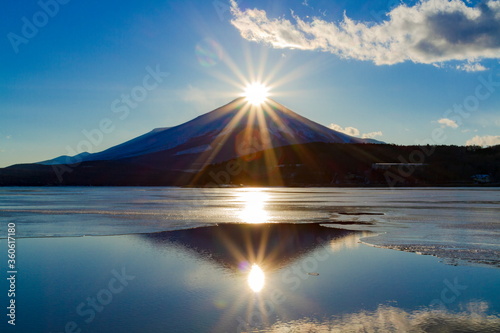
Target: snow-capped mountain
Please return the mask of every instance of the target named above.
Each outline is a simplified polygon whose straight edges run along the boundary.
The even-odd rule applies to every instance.
[[[356,138],[333,130],[301,116],[269,98],[262,106],[254,106],[250,104],[243,98],[238,98],[223,106],[178,126],[166,128],[158,128],[138,137],[98,153],[77,155],[80,162],[99,161],[111,161],[152,156],[162,155],[164,161],[166,156],[173,158],[196,154],[199,168],[204,165],[254,153],[262,150],[294,144],[299,144],[315,142],[334,143],[373,143],[379,141],[373,140]],[[49,161],[39,162],[39,164],[51,165],[64,163],[69,164],[77,159],[63,156]]]

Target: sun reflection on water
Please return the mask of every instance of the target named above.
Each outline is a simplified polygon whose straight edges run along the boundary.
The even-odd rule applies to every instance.
[[[240,194],[240,199],[244,204],[244,209],[238,214],[241,220],[246,223],[263,223],[268,222],[269,217],[265,207],[266,200],[268,199],[268,194],[264,193],[259,190],[253,190],[255,191],[244,192]]]
[[[253,264],[249,274],[248,277],[248,284],[251,290],[255,292],[259,292],[263,289],[265,281],[265,275],[263,271],[257,264]]]

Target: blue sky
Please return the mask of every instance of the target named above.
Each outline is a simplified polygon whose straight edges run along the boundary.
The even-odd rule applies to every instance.
[[[239,96],[246,83],[260,78],[270,86],[272,98],[304,116],[321,124],[359,136],[366,136],[397,144],[433,143],[442,144],[500,144],[500,1],[491,1],[483,3],[439,0],[398,2],[394,1],[241,1],[232,3],[228,1],[92,1],[42,0],[6,3],[0,26],[2,38],[0,44],[0,167],[19,163],[40,161],[85,150],[100,151],[159,127],[175,126],[220,106]],[[123,97],[127,95],[136,96],[127,104]],[[89,148],[83,141],[93,141]]]

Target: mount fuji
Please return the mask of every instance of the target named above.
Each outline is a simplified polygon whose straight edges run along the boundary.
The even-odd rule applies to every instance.
[[[283,146],[316,142],[329,143],[381,143],[377,140],[356,138],[333,130],[303,117],[280,104],[270,99],[258,106],[252,105],[242,97],[236,99],[225,105],[178,126],[166,128],[157,128],[145,134],[118,145],[97,153],[82,153],[73,157],[61,156],[54,159],[37,163],[44,165],[68,164],[95,161],[135,160],[139,163],[145,163],[147,159],[149,163],[161,162],[175,163],[177,159],[189,162],[189,166],[182,162],[178,165],[182,169],[199,170],[208,164],[220,162],[259,151]],[[196,156],[195,161],[188,158]]]
[[[383,143],[375,140],[357,138],[333,130],[301,116],[282,105],[270,99],[259,105],[253,105],[242,97],[236,99],[225,105],[178,126],[158,128],[133,139],[100,152],[93,153],[83,152],[74,156],[60,156],[50,160],[29,164],[20,164],[0,169],[0,185],[127,185],[150,186],[191,185],[198,184],[204,173],[211,168],[223,164],[233,166],[232,161],[239,160],[253,165],[263,160],[274,168],[280,168],[295,159],[293,151],[300,151],[299,162],[294,162],[305,166],[310,161],[323,158],[319,152],[310,149],[322,145],[337,144],[350,151],[359,151],[358,144]],[[340,164],[345,162],[345,155],[334,153],[327,156],[337,159]],[[292,149],[290,153],[276,157],[282,152]]]

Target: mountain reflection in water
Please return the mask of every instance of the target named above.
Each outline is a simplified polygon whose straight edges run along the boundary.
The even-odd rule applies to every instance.
[[[471,332],[500,332],[500,319],[486,301],[465,299],[456,308],[436,307],[428,302],[412,301],[412,295],[423,286],[411,286],[411,282],[402,282],[400,274],[404,274],[405,267],[399,274],[399,264],[393,263],[390,268],[377,268],[379,263],[372,258],[361,261],[355,256],[351,257],[350,252],[360,246],[358,238],[369,236],[369,232],[356,232],[333,228],[318,224],[267,223],[263,224],[230,224],[142,235],[151,244],[169,249],[175,248],[209,263],[236,277],[241,276],[241,280],[236,279],[233,285],[227,285],[227,289],[221,298],[226,300],[223,307],[215,301],[219,315],[218,324],[210,331],[265,332]],[[357,271],[364,272],[368,275],[353,274],[351,266],[367,266]],[[440,295],[443,288],[439,286],[429,295]],[[403,254],[378,249],[390,255],[399,256]],[[405,290],[410,295],[398,294],[397,289]],[[411,253],[408,258],[422,258]],[[436,263],[447,270],[451,267]],[[383,270],[385,279],[378,276]]]
[[[364,233],[326,227],[315,223],[302,224],[282,223],[248,224],[223,224],[216,226],[203,227],[192,229],[164,232],[144,235],[148,240],[158,245],[165,244],[173,244],[193,251],[198,255],[206,259],[214,261],[226,268],[239,269],[246,263],[251,265],[256,264],[265,271],[274,270],[286,266],[322,246],[336,246],[345,244],[347,239],[356,242],[361,235],[368,235]]]

